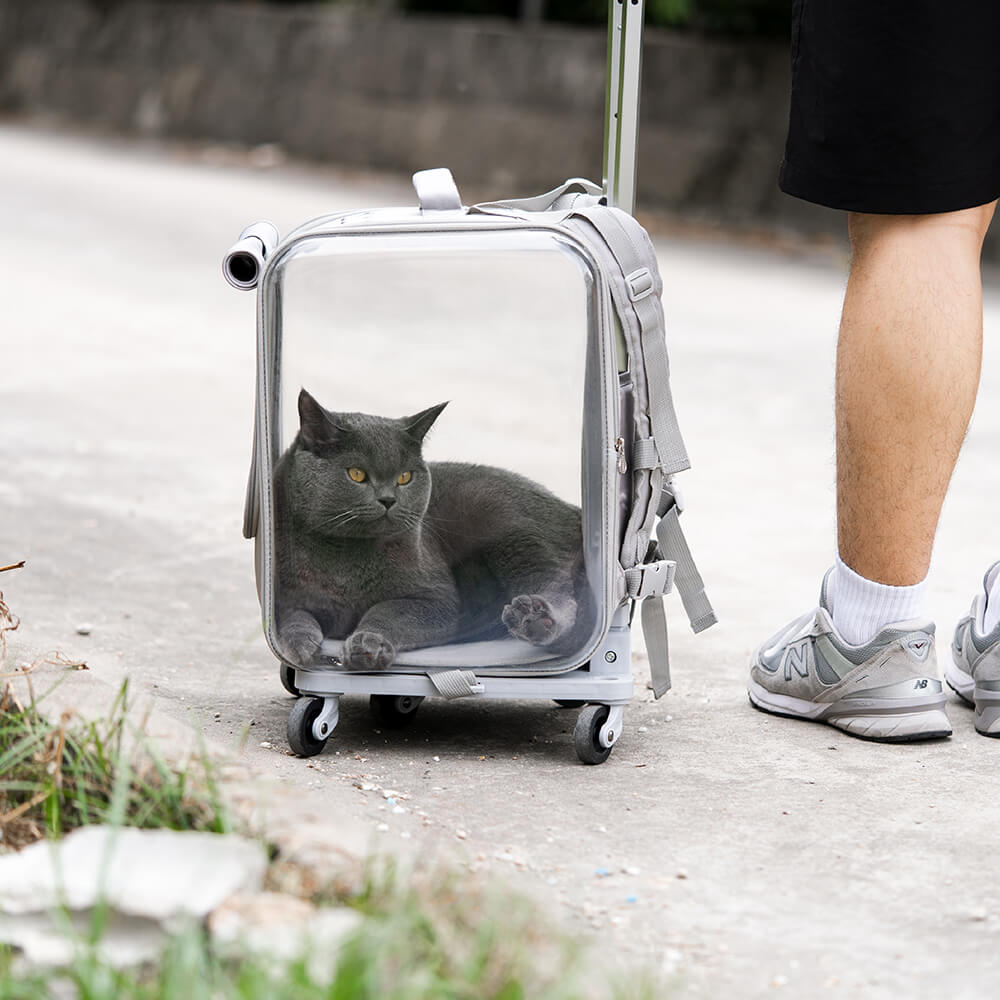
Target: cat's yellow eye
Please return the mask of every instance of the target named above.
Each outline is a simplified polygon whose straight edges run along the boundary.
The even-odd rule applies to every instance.
[[[412,478],[412,472],[407,471],[400,474],[397,478],[397,483],[400,485],[405,485],[409,483]]]
[[[365,481],[367,477],[366,472],[359,468],[353,467],[348,469],[348,474],[353,481],[357,483],[361,483]]]

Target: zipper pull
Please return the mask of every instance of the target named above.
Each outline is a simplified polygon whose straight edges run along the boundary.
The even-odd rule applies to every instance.
[[[624,438],[618,437],[615,442],[615,450],[617,454],[617,469],[620,474],[624,474],[629,470],[625,456],[625,443]]]

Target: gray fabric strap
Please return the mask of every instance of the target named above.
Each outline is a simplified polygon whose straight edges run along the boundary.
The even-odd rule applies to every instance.
[[[667,623],[663,600],[659,597],[650,597],[643,601],[641,607],[641,621],[650,667],[650,678],[654,697],[658,699],[671,688]]]
[[[513,199],[499,202],[476,204],[470,211],[474,213],[514,215],[519,216],[534,213],[568,211],[583,198],[591,205],[604,194],[599,186],[584,178],[571,178],[558,187],[540,195],[522,199]]]
[[[643,564],[627,569],[625,573],[626,590],[629,597],[635,599],[642,599],[654,596],[661,596],[671,591],[674,579],[675,563],[670,560],[663,559],[654,562]]]
[[[656,534],[662,552],[676,562],[674,581],[679,592],[693,631],[697,633],[706,629],[717,622],[717,617],[706,594],[703,581],[696,567],[679,522],[679,510],[675,504],[663,514],[656,528]]]
[[[670,388],[669,368],[660,295],[662,284],[648,265],[655,260],[650,247],[646,256],[640,251],[640,243],[649,241],[641,227],[628,214],[603,207],[596,210],[580,209],[577,213],[597,229],[620,264],[625,280],[628,296],[639,323],[639,341],[646,373],[649,398],[649,415],[661,466],[667,476],[688,469],[690,465],[677,420]],[[626,226],[636,231],[630,233]]]
[[[644,470],[656,468],[659,464],[655,441],[649,437],[633,441],[631,463],[632,470]]]
[[[456,670],[428,672],[428,677],[440,695],[446,699],[452,700],[477,694],[483,692],[483,686],[472,672]]]

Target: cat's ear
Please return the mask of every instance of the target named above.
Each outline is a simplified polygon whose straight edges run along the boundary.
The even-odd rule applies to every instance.
[[[307,449],[312,449],[320,444],[331,442],[335,435],[336,429],[329,419],[326,412],[310,393],[303,388],[300,392],[298,399],[298,410],[300,421],[300,433],[302,442]]]
[[[410,417],[403,418],[403,422],[406,433],[421,443],[437,418],[448,404],[447,401],[431,407],[417,414]]]

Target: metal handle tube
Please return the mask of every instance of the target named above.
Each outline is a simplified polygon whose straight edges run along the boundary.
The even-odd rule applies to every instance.
[[[635,206],[637,143],[640,99],[642,36],[645,4],[644,0],[609,0],[608,64],[606,86],[604,170],[604,189],[609,203],[631,214]]]
[[[256,287],[263,269],[266,258],[274,249],[277,244],[279,235],[275,226],[269,222],[257,222],[243,230],[238,241],[229,250],[223,260],[223,272],[226,279],[232,286],[240,290],[251,290]]]

